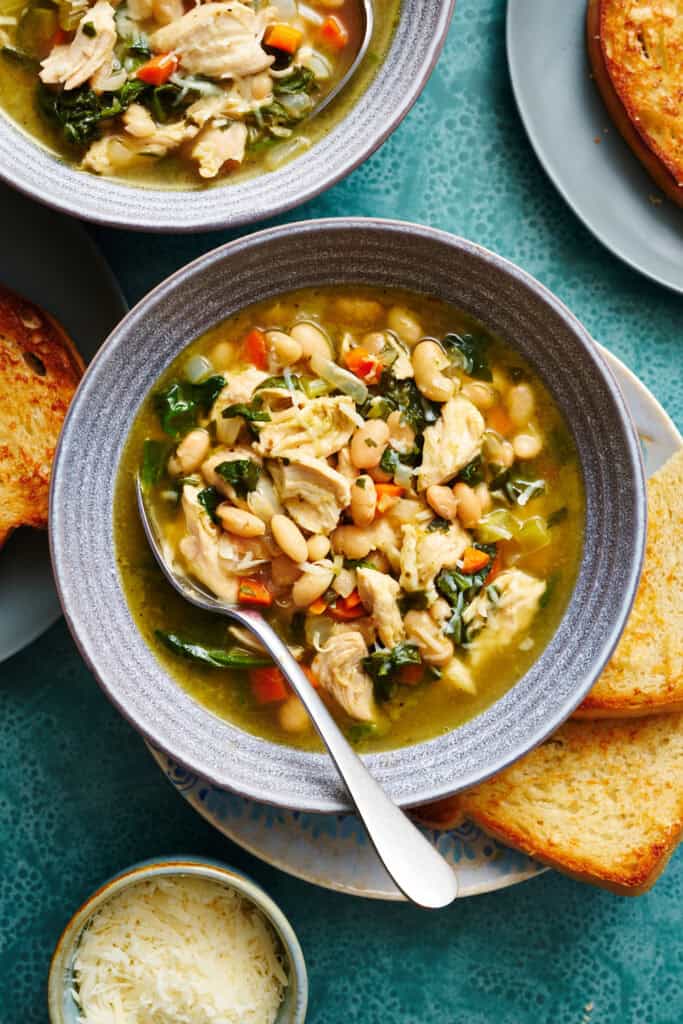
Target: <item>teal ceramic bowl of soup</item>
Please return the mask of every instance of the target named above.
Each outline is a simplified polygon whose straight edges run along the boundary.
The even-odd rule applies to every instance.
[[[169,561],[225,601],[259,608],[285,639],[345,732],[394,799],[406,805],[436,798],[487,776],[544,739],[580,702],[609,656],[628,614],[642,559],[645,507],[640,449],[617,386],[584,329],[559,302],[528,275],[485,250],[443,233],[396,222],[317,221],[262,232],[202,258],[158,288],[123,321],[90,369],[67,420],[56,462],[51,505],[54,566],[65,612],[82,651],[110,696],[148,739],[201,776],[259,800],[318,811],[346,806],[332,767],[296,697],[261,649],[222,618],[193,610],[166,585],[146,545],[137,515],[134,484],[139,475]],[[79,502],[67,498],[77,479]]]
[[[65,927],[52,956],[47,987],[50,1024],[86,1024],[93,1020],[117,1020],[120,1014],[147,1012],[164,1019],[187,1018],[199,1011],[202,1019],[219,1014],[222,1021],[260,1020],[273,1024],[304,1024],[308,998],[307,970],[302,950],[290,922],[263,889],[249,877],[219,861],[187,854],[140,861],[107,880],[79,907]]]
[[[154,231],[189,231],[238,225],[286,210],[326,189],[367,157],[400,121],[420,93],[443,45],[453,6],[452,0],[396,0],[372,5],[372,18],[366,18],[363,0],[246,0],[218,0],[197,6],[183,0],[133,0],[117,5],[104,0],[0,0],[0,176],[27,194],[83,218],[122,227]]]

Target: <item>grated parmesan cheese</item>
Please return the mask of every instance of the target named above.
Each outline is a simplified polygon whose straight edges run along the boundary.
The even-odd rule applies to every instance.
[[[144,881],[116,895],[96,913],[82,935],[74,960],[74,998],[81,1012],[80,1019],[88,1024],[274,1024],[287,982],[277,938],[261,912],[241,895],[213,881],[188,875]]]

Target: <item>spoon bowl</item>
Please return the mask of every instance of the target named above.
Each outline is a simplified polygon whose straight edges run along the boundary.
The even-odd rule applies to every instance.
[[[259,612],[221,601],[198,583],[178,571],[168,562],[145,503],[142,483],[138,477],[136,483],[137,504],[144,531],[154,557],[169,583],[188,601],[201,609],[231,618],[254,634],[276,663],[303,704],[328,751],[375,850],[390,876],[402,893],[415,904],[428,909],[437,909],[449,904],[458,896],[458,883],[454,872],[409,819],[387,796],[352,749],[313,686],[280,637]]]
[[[346,72],[332,90],[314,108],[309,117],[316,116],[330,104],[339,95],[354,76],[365,57],[371,42],[374,26],[374,11],[373,0],[356,0],[361,10],[364,22],[361,42],[355,57]]]

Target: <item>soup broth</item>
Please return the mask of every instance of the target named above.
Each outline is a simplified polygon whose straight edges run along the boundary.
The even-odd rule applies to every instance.
[[[20,127],[61,158],[89,172],[154,187],[193,188],[233,180],[274,169],[305,151],[328,131],[361,95],[387,51],[401,0],[392,0],[378,13],[369,52],[351,82],[336,99],[317,116],[314,108],[333,90],[356,57],[364,27],[357,0],[345,0],[333,9],[322,0],[300,3],[212,3],[193,6],[185,0],[133,0],[115,7],[104,0],[0,0],[0,106]],[[101,42],[103,56],[83,60]]]
[[[573,442],[554,401],[533,370],[516,352],[460,311],[430,298],[385,289],[335,286],[302,291],[243,310],[192,343],[169,368],[141,410],[127,444],[116,488],[115,536],[122,583],[135,621],[165,668],[192,696],[216,714],[261,737],[307,749],[320,745],[305,713],[277,670],[223,620],[190,607],[167,585],[149,550],[136,511],[134,481],[141,471],[146,495],[170,559],[224,599],[261,607],[307,670],[349,739],[364,751],[385,750],[423,741],[453,729],[490,706],[526,672],[555,632],[572,590],[580,555],[584,513],[581,474]],[[255,659],[251,668],[220,668],[221,659]]]

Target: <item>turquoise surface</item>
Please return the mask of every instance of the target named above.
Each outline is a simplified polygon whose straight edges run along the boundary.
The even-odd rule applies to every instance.
[[[0,669],[0,1023],[46,1022],[44,986],[50,952],[71,911],[102,880],[134,860],[182,850],[227,860],[254,876],[281,905],[299,934],[311,973],[310,1024],[452,1024],[678,1024],[683,1018],[683,856],[679,852],[651,895],[630,902],[551,874],[497,894],[478,897],[431,916],[404,905],[376,904],[315,889],[264,866],[222,838],[194,814],[157,771],[141,741],[105,699],[80,659],[63,622]],[[442,227],[476,240],[519,263],[555,291],[599,339],[634,369],[683,427],[680,327],[683,299],[653,285],[618,262],[576,220],[547,181],[526,140],[510,91],[504,51],[504,3],[500,0],[460,0],[444,56],[421,99],[398,131],[366,165],[324,196],[283,219],[349,214],[401,217]],[[132,302],[179,265],[231,236],[223,234],[177,238],[145,236],[101,230],[95,233]]]

